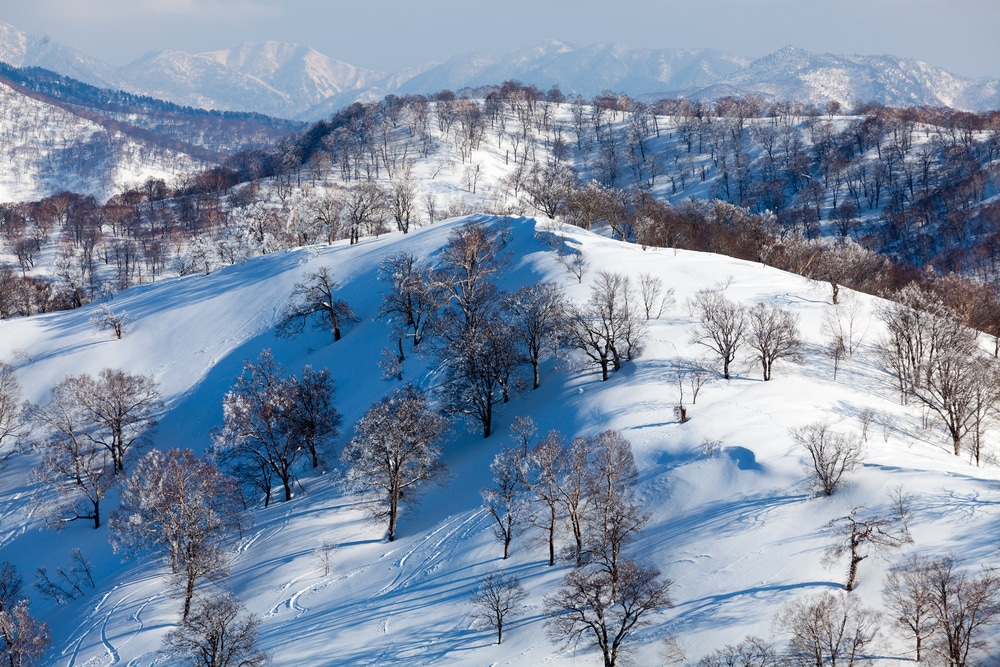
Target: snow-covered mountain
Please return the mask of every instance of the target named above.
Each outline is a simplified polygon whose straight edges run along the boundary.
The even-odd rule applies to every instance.
[[[819,54],[789,46],[750,63],[745,67],[720,78],[708,86],[683,92],[685,96],[706,99],[713,99],[728,95],[740,96],[754,93],[776,100],[798,100],[819,105],[833,99],[850,108],[856,103],[872,101],[895,107],[920,106],[942,106],[971,110],[1000,109],[1000,83],[996,80],[971,80],[956,76],[940,68],[912,59],[902,59],[889,55],[872,56]]]
[[[676,289],[676,304],[650,322],[645,352],[606,381],[579,357],[545,361],[541,387],[515,396],[497,411],[495,435],[486,441],[457,422],[442,449],[452,473],[445,488],[429,488],[418,510],[404,513],[396,542],[385,541],[384,526],[366,521],[366,502],[342,487],[338,473],[301,472],[302,487],[292,501],[251,507],[254,521],[231,554],[230,576],[221,586],[238,594],[261,619],[261,643],[280,666],[363,665],[601,664],[588,642],[568,647],[547,637],[545,601],[573,566],[562,560],[551,568],[538,529],[525,525],[505,562],[478,493],[515,416],[531,416],[542,434],[556,428],[570,439],[616,428],[631,442],[639,471],[638,496],[652,517],[627,554],[653,564],[672,579],[672,608],[661,610],[630,640],[636,664],[664,664],[662,639],[675,637],[691,665],[711,650],[753,634],[783,645],[787,638],[773,620],[786,603],[841,588],[846,563],[822,563],[833,537],[828,523],[858,507],[885,513],[897,484],[911,496],[913,545],[862,561],[853,600],[865,607],[882,607],[881,582],[889,565],[910,555],[958,555],[971,572],[995,557],[997,467],[978,468],[950,453],[948,437],[915,406],[900,406],[891,378],[878,367],[872,346],[880,334],[876,299],[859,294],[852,316],[860,348],[834,373],[822,330],[831,311],[829,287],[755,263],[687,251],[644,249],[581,230],[523,218],[480,220],[505,225],[510,267],[500,286],[508,291],[542,278],[559,284],[570,299],[583,302],[600,270],[624,271],[636,283],[643,272]],[[338,385],[337,406],[345,420],[338,452],[364,410],[399,384],[381,379],[377,363],[391,329],[379,315],[378,268],[383,257],[404,250],[421,259],[436,258],[461,219],[374,239],[274,253],[206,275],[166,280],[123,292],[110,305],[133,316],[121,341],[89,325],[96,304],[76,310],[0,322],[0,359],[14,365],[26,400],[42,403],[67,372],[96,374],[106,366],[149,375],[158,382],[166,405],[154,445],[203,451],[222,416],[222,399],[246,360],[268,347],[290,372],[299,373],[305,364],[330,369]],[[150,557],[122,563],[107,544],[108,529],[74,521],[58,532],[41,528],[29,474],[38,454],[17,455],[0,474],[0,549],[28,581],[39,566],[55,574],[76,547],[92,565],[93,586],[61,605],[28,590],[33,615],[51,625],[54,643],[43,664],[61,667],[118,664],[146,667],[170,664],[158,651],[164,635],[179,622],[180,603],[165,566]],[[743,304],[774,304],[795,314],[806,349],[801,363],[778,362],[773,380],[762,383],[756,363],[742,355],[733,379],[703,386],[685,424],[673,417],[678,396],[675,369],[704,354],[690,339],[697,322],[682,304],[702,289],[719,290]],[[297,281],[327,265],[360,319],[334,344],[325,331],[311,331],[292,341],[274,337],[275,314]],[[831,497],[818,496],[810,487],[807,455],[789,429],[825,420],[841,431],[867,432],[863,463]],[[501,570],[517,575],[529,593],[511,616],[503,644],[473,618],[469,597],[487,574]],[[912,641],[890,631],[887,616],[875,653],[884,667],[912,664]],[[433,357],[409,354],[403,378],[434,390],[441,370]],[[584,254],[590,265],[581,282],[567,271],[555,247]],[[316,553],[328,545],[329,572]]]
[[[148,54],[118,69],[0,22],[0,59],[14,64],[44,67],[90,83],[157,97],[184,105],[234,111],[253,111],[281,117],[311,120],[322,118],[351,102],[376,100],[390,93],[431,93],[516,80],[546,89],[557,84],[563,92],[591,97],[609,89],[643,99],[682,97],[701,99],[758,94],[768,98],[823,104],[833,99],[849,107],[860,101],[895,106],[923,105],[946,106],[975,111],[1000,108],[1000,80],[973,80],[960,77],[924,62],[887,56],[817,54],[789,46],[755,61],[710,49],[639,49],[609,43],[578,47],[554,40],[502,54],[476,53],[457,55],[443,63],[419,63],[395,73],[372,71],[335,60],[306,46],[271,41],[246,43],[230,48],[198,54],[170,51]]]
[[[274,42],[245,43],[234,48],[199,54],[190,54],[178,51],[167,51],[148,55],[122,68],[121,72],[135,90],[181,104],[204,108],[259,112],[281,117],[296,117],[308,109],[333,97],[349,93],[350,98],[378,84],[387,77],[381,73],[358,68],[329,58],[312,49],[294,44]]]

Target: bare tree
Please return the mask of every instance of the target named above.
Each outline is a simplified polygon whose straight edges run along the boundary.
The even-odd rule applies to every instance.
[[[827,423],[817,422],[792,431],[793,438],[809,452],[812,472],[819,490],[825,495],[832,495],[839,484],[844,474],[853,470],[863,455],[863,448],[859,438],[853,435],[843,434],[832,431]]]
[[[773,363],[782,359],[793,361],[800,361],[802,346],[798,334],[798,317],[793,313],[774,306],[759,303],[746,311],[748,329],[746,341],[748,346],[755,351],[757,358],[762,365],[763,377],[765,381],[771,380]]]
[[[196,586],[200,580],[217,578],[227,572],[228,561],[224,549],[228,541],[239,535],[243,527],[243,498],[235,481],[227,477],[213,464],[199,460],[191,450],[172,449],[168,451],[153,450],[140,460],[122,492],[120,506],[109,518],[109,539],[115,551],[133,558],[149,552],[161,557],[168,565],[173,576],[177,577],[184,592],[183,618],[188,618]]]
[[[615,577],[621,560],[623,548],[636,537],[649,518],[649,514],[642,510],[635,496],[635,487],[638,477],[630,442],[618,431],[606,430],[596,436],[591,447],[592,473],[588,476],[590,503],[587,519],[587,531],[591,562],[595,562]]]
[[[290,427],[304,443],[310,455],[313,468],[319,468],[330,451],[330,444],[339,434],[341,416],[334,406],[336,394],[336,385],[327,368],[315,372],[308,364],[303,370],[301,378],[293,376],[289,378],[291,398],[289,417]]]
[[[759,637],[748,636],[735,645],[728,645],[705,656],[697,663],[697,667],[779,667],[781,663],[781,658],[772,645]]]
[[[5,362],[0,362],[0,470],[4,467],[5,463],[15,451],[19,440],[26,437],[30,432],[29,424],[26,420],[20,401],[21,389],[13,367]]]
[[[497,631],[498,644],[502,644],[504,625],[508,618],[515,614],[525,598],[527,593],[516,577],[507,575],[503,572],[489,573],[470,600],[476,606],[475,617],[486,622],[489,626]]]
[[[414,350],[419,345],[435,314],[443,304],[442,288],[430,279],[430,267],[421,263],[410,253],[404,251],[386,258],[381,265],[379,273],[380,279],[390,284],[388,290],[384,293],[379,312],[380,316],[390,318],[390,323],[399,338],[400,357],[402,353],[402,337],[410,337]]]
[[[614,667],[628,648],[627,643],[637,630],[650,624],[650,616],[673,605],[668,592],[673,582],[661,577],[659,571],[630,559],[621,560],[614,575],[605,569],[588,567],[576,568],[566,575],[560,588],[544,601],[549,618],[546,622],[550,638],[557,643],[575,645],[586,638],[601,650],[605,667]]]
[[[447,431],[447,422],[431,410],[427,397],[408,383],[372,405],[355,425],[355,436],[343,450],[342,459],[346,468],[347,479],[359,488],[376,496],[371,512],[376,520],[388,520],[388,541],[394,541],[396,534],[396,525],[401,503],[414,501],[420,484],[442,477],[445,469],[440,460],[440,449],[438,444]]]
[[[371,181],[365,181],[348,189],[345,197],[342,212],[348,223],[350,240],[352,245],[358,242],[362,234],[371,235],[377,235],[383,232],[386,219],[388,198],[387,194],[378,183]]]
[[[408,179],[394,182],[388,196],[388,206],[395,221],[398,230],[407,234],[411,225],[411,219],[414,215],[416,204],[416,189],[412,183]]]
[[[106,304],[101,304],[91,318],[91,324],[97,329],[110,329],[115,335],[117,339],[121,339],[124,333],[125,326],[130,322],[130,315],[124,310],[116,312],[111,310]]]
[[[674,289],[670,288],[665,290],[662,279],[649,273],[640,273],[639,289],[646,320],[653,319],[659,319],[665,309],[670,308],[674,300]]]
[[[533,512],[530,520],[545,531],[547,539],[549,555],[549,566],[555,566],[555,539],[558,522],[558,515],[561,499],[559,483],[559,474],[566,448],[563,436],[556,431],[552,431],[531,450],[529,455],[526,484],[532,493]]]
[[[827,592],[786,604],[777,619],[778,626],[791,635],[790,653],[795,665],[811,664],[820,667],[827,665],[840,665],[851,667],[867,661],[866,651],[876,637],[879,627],[879,614],[872,610],[861,607],[857,599],[845,593],[837,594]]]
[[[495,457],[490,466],[492,474],[492,482],[483,488],[481,492],[484,505],[494,520],[493,533],[504,545],[503,556],[505,560],[509,557],[510,545],[514,534],[524,517],[527,507],[525,475],[522,468],[527,465],[525,450],[505,446]]]
[[[977,575],[959,569],[957,560],[951,556],[934,560],[926,569],[927,584],[931,591],[931,609],[936,622],[936,630],[931,641],[931,647],[949,666],[966,667],[970,665],[970,656],[985,646],[987,629],[1000,621],[1000,577],[995,570],[984,570]]]
[[[165,653],[170,657],[198,667],[264,667],[271,664],[271,657],[259,647],[259,627],[262,621],[259,617],[246,611],[245,607],[234,595],[228,594],[200,597],[194,604],[191,612],[177,628],[168,633],[164,639]]]
[[[719,291],[703,291],[696,294],[692,302],[692,306],[698,320],[698,327],[691,337],[691,342],[706,346],[718,355],[722,362],[724,379],[730,379],[730,365],[735,360],[737,352],[745,341],[747,326],[747,320],[744,307],[730,300]]]
[[[858,565],[871,554],[883,555],[889,550],[898,548],[912,541],[906,525],[905,506],[902,502],[896,506],[897,511],[891,515],[859,515],[860,507],[853,507],[848,515],[830,521],[831,531],[836,541],[827,548],[826,557],[829,561],[834,561],[847,554],[849,559],[847,579],[844,585],[845,590],[852,591],[856,585]]]
[[[46,623],[37,621],[30,615],[29,600],[25,598],[15,603],[8,609],[0,610],[0,655],[10,667],[31,667],[42,664],[41,661],[51,641],[51,634]]]
[[[452,231],[440,257],[439,270],[435,272],[432,278],[445,292],[446,300],[453,303],[457,313],[452,321],[444,320],[440,333],[446,336],[457,337],[461,332],[477,330],[480,324],[492,316],[502,296],[494,283],[506,268],[507,256],[503,249],[506,239],[504,230],[488,225],[482,221],[474,220],[464,224]]]
[[[627,276],[617,273],[601,272],[596,280],[586,306],[570,308],[569,323],[570,345],[579,350],[601,367],[602,380],[607,381],[609,366],[615,371],[620,370],[623,360],[631,360],[641,355],[644,345],[645,323],[637,318],[631,308],[631,286]]]
[[[269,505],[273,483],[275,479],[282,485],[285,501],[292,500],[297,464],[301,457],[309,452],[306,439],[308,432],[297,419],[300,414],[296,402],[298,383],[284,375],[284,370],[275,360],[270,350],[264,349],[256,362],[245,359],[242,372],[232,389],[225,394],[223,401],[223,426],[213,434],[212,454],[244,483],[260,490],[264,494],[265,506]]]
[[[129,374],[123,371],[106,368],[101,371],[96,379],[87,374],[67,377],[52,389],[50,403],[42,407],[32,406],[30,412],[35,421],[47,427],[51,434],[57,433],[104,448],[112,460],[112,472],[116,474],[124,470],[126,458],[130,452],[146,444],[157,423],[157,414],[162,408],[157,385],[151,377]]]
[[[554,283],[540,282],[519,289],[504,300],[504,311],[508,314],[511,331],[526,353],[526,357],[532,366],[533,374],[533,389],[539,388],[539,364],[542,353],[548,350],[554,351],[558,343],[558,335],[565,328],[566,306],[562,293]]]
[[[913,637],[915,644],[915,660],[920,663],[925,654],[924,645],[934,632],[937,622],[934,616],[932,601],[933,592],[931,588],[929,573],[932,562],[930,559],[914,555],[905,561],[892,567],[886,576],[883,588],[883,601],[888,610],[888,615],[894,626],[904,634]]]
[[[277,333],[282,336],[294,336],[302,332],[307,321],[314,315],[319,316],[314,322],[314,328],[329,328],[335,342],[341,340],[341,325],[358,321],[357,316],[346,301],[338,297],[338,284],[330,274],[330,268],[325,266],[306,276],[306,280],[295,285],[288,304],[280,316],[277,326]]]
[[[23,580],[14,564],[5,560],[0,567],[0,611],[6,611],[12,609],[14,604],[22,598]]]

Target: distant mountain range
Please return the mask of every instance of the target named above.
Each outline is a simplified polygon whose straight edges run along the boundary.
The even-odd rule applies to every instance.
[[[306,46],[276,42],[245,43],[232,48],[198,54],[170,51],[149,54],[119,69],[67,47],[28,35],[0,21],[0,59],[14,66],[40,66],[97,86],[113,88],[200,108],[255,112],[307,121],[321,118],[352,102],[378,99],[387,94],[432,93],[441,90],[495,84],[511,79],[545,88],[557,85],[564,92],[590,97],[609,89],[643,99],[678,97],[701,99],[758,94],[765,98],[822,104],[834,99],[849,108],[858,102],[876,102],[890,106],[944,106],[973,111],[1000,108],[1000,79],[965,79],[923,62],[886,55],[874,56],[819,54],[789,46],[754,61],[710,49],[636,49],[608,43],[577,48],[554,40],[504,54],[468,54],[394,73],[366,70],[328,57]]]

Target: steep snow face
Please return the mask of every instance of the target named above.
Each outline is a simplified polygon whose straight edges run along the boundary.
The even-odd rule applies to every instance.
[[[48,69],[95,86],[117,89],[122,87],[124,80],[120,73],[113,67],[72,48],[53,42],[47,38],[34,37],[0,20],[0,61],[19,67],[33,66]]]
[[[302,470],[296,499],[264,509],[251,503],[255,526],[244,534],[230,557],[231,576],[223,583],[263,618],[262,643],[279,665],[382,664],[447,665],[516,664],[600,664],[586,641],[575,648],[552,642],[545,632],[545,601],[571,567],[564,560],[551,568],[538,530],[525,525],[505,562],[478,493],[516,415],[531,416],[542,434],[556,428],[568,438],[619,429],[632,444],[640,474],[637,490],[651,520],[627,553],[652,563],[672,579],[673,608],[656,613],[632,641],[637,665],[662,663],[662,639],[676,637],[690,661],[748,634],[785,641],[771,621],[785,603],[841,587],[847,564],[821,562],[832,540],[828,523],[858,507],[886,513],[892,488],[899,485],[911,496],[913,546],[862,563],[856,597],[865,607],[881,606],[881,581],[890,562],[910,554],[958,554],[972,569],[995,558],[997,468],[976,468],[949,453],[947,436],[915,406],[900,406],[890,378],[879,367],[872,347],[882,334],[873,298],[848,293],[859,350],[834,374],[822,323],[833,314],[828,286],[755,264],[712,255],[633,246],[543,220],[479,218],[507,228],[508,271],[499,285],[507,291],[538,280],[554,281],[574,301],[584,301],[600,271],[625,272],[636,286],[643,273],[675,290],[661,317],[649,320],[644,353],[607,381],[575,355],[544,361],[541,388],[522,392],[498,408],[493,438],[484,440],[459,421],[443,445],[451,475],[445,488],[428,488],[420,508],[407,508],[394,543],[384,541],[384,526],[367,522],[366,501],[344,490],[337,472]],[[399,385],[381,378],[377,363],[389,343],[389,325],[379,317],[379,262],[402,249],[433,262],[461,219],[347,245],[340,243],[275,253],[204,276],[166,280],[120,293],[108,305],[133,317],[121,341],[89,324],[94,307],[0,322],[0,358],[14,365],[26,400],[39,403],[62,377],[112,367],[150,375],[159,383],[166,406],[154,444],[204,451],[212,428],[221,424],[221,401],[245,361],[267,347],[290,372],[301,373],[304,364],[330,369],[338,385],[337,405],[345,420],[337,451],[352,434],[352,425],[370,404]],[[107,532],[74,522],[58,533],[41,529],[29,473],[38,455],[25,453],[0,472],[0,548],[28,580],[36,567],[66,567],[70,549],[79,546],[94,565],[96,587],[66,605],[55,605],[31,590],[33,614],[52,625],[54,644],[44,663],[61,667],[103,664],[157,665],[161,638],[179,621],[180,603],[162,564],[149,558],[122,564],[107,544]],[[685,392],[690,422],[677,423],[677,368],[705,359],[706,350],[690,341],[696,322],[685,302],[702,289],[718,290],[742,304],[769,303],[795,313],[805,348],[802,363],[779,362],[767,383],[750,355],[740,355],[732,381],[716,379],[701,389],[696,402]],[[292,340],[274,338],[274,322],[295,283],[326,265],[360,319],[337,344],[322,330],[311,330]],[[864,462],[832,497],[818,497],[810,485],[806,453],[790,436],[790,429],[825,420],[839,431],[859,433],[867,422]],[[473,622],[468,598],[488,572],[516,574],[529,592],[498,647],[492,631]],[[433,391],[441,374],[436,359],[407,350],[403,379]],[[886,666],[910,664],[911,643],[886,631],[878,652]],[[581,252],[590,266],[579,283],[559,259]],[[324,544],[333,546],[328,574],[315,554]]]

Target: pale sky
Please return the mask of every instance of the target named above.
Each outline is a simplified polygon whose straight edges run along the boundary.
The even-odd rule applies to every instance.
[[[753,59],[790,44],[815,52],[897,55],[922,60],[962,76],[1000,78],[1000,0],[506,0],[483,2],[473,0],[99,0],[0,0],[0,19],[30,34],[50,38],[120,67],[147,52],[174,49],[195,53],[230,47],[245,41],[273,40],[303,44],[352,65],[389,72],[470,52],[502,53],[552,38],[577,46],[611,42],[633,47],[666,48],[712,48]]]

